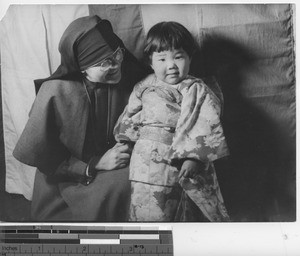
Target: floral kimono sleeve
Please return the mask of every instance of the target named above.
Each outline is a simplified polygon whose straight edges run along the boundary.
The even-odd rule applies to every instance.
[[[139,137],[139,133],[140,119],[142,106],[140,89],[141,85],[139,82],[134,88],[129,98],[129,99],[128,103],[123,112],[120,116],[115,126],[114,131],[115,138],[117,142],[125,141],[129,141],[136,142]]]
[[[203,82],[199,81],[181,90],[183,97],[181,108],[181,113],[176,127],[176,131],[170,151],[170,159],[171,161],[189,158],[199,160],[205,163],[213,161],[229,154],[226,142],[220,120],[221,105],[219,100],[215,95]]]

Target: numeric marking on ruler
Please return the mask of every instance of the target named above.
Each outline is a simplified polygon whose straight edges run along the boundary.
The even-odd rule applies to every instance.
[[[43,246],[41,245],[32,245],[32,253],[36,254],[43,253]]]

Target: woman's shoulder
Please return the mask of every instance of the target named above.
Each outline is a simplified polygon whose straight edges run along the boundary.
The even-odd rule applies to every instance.
[[[82,83],[79,81],[64,80],[60,80],[56,79],[58,80],[49,80],[44,82],[41,87],[37,95],[42,94],[46,94],[50,96],[69,95],[73,95],[77,93],[78,92],[82,91],[83,87]]]

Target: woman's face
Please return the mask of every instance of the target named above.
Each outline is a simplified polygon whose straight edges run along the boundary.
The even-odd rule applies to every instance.
[[[86,77],[87,79],[93,82],[105,83],[110,84],[114,84],[118,83],[121,79],[121,66],[123,59],[123,53],[124,49],[118,48],[112,55],[90,67],[86,70],[85,69]]]

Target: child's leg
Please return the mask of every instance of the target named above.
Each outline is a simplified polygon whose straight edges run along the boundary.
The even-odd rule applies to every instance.
[[[154,185],[139,182],[131,181],[131,200],[129,214],[129,221],[149,221],[158,222],[162,221],[167,222],[174,221],[175,215],[178,205],[180,197],[181,188],[177,187],[170,187]]]

